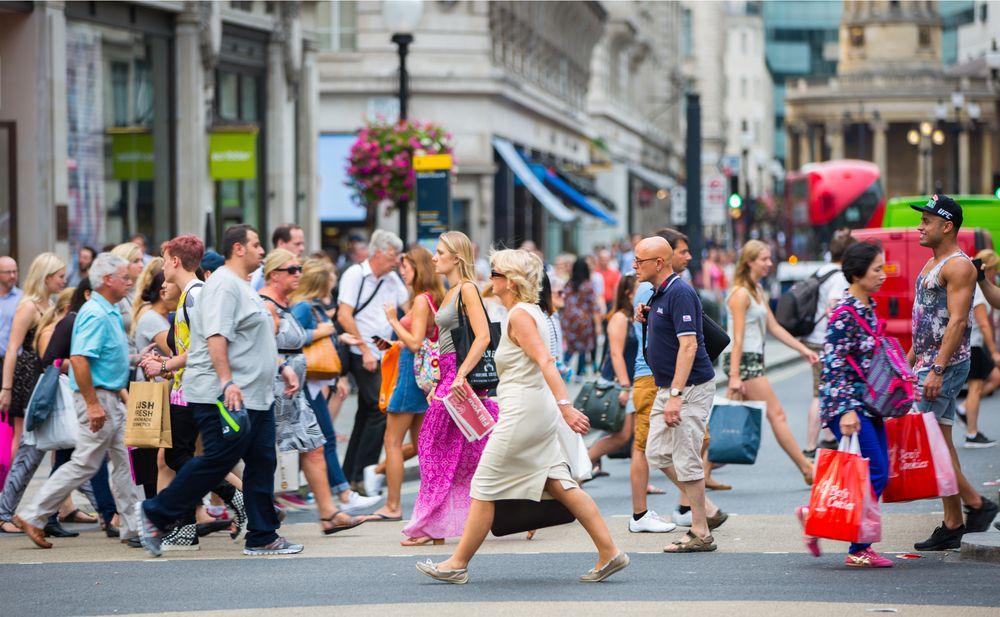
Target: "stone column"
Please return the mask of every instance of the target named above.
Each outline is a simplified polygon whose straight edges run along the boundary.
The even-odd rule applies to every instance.
[[[959,194],[966,195],[970,193],[970,128],[967,123],[962,125],[958,137],[958,141],[959,157],[958,161],[959,173],[959,183],[958,190]]]
[[[983,124],[981,127],[981,192],[987,195],[991,194],[999,187],[993,186],[993,144],[995,133],[995,127],[991,124]]]
[[[826,128],[827,138],[827,144],[830,149],[830,159],[833,160],[843,159],[845,150],[843,129],[843,125],[839,122],[832,122],[827,124]]]
[[[883,188],[887,191],[889,185],[888,176],[887,153],[887,138],[888,122],[881,120],[870,124],[874,134],[873,145],[873,161],[877,166],[881,174]]]
[[[267,100],[266,104],[267,130],[265,149],[267,154],[266,165],[266,191],[267,231],[262,234],[269,237],[273,229],[282,224],[295,222],[295,171],[294,167],[295,145],[294,99],[289,96],[289,89],[285,73],[283,42],[273,40],[268,46],[267,87]]]
[[[813,160],[810,151],[809,129],[807,124],[802,123],[797,126],[798,142],[798,168]]]
[[[317,163],[316,156],[317,138],[316,120],[319,104],[315,43],[308,39],[303,39],[303,51],[301,73],[299,84],[299,98],[297,147],[298,155],[298,206],[299,223],[304,227],[306,246],[311,250],[321,247],[321,223],[318,218],[317,209]]]
[[[194,234],[200,237],[205,233],[206,214],[212,211],[212,182],[208,175],[207,131],[207,113],[205,95],[205,71],[203,67],[200,36],[203,17],[196,11],[185,11],[176,16],[175,46],[177,66],[185,68],[177,71],[176,82],[177,103],[175,107],[176,163],[177,234]]]
[[[823,140],[821,134],[819,125],[817,125],[812,127],[811,136],[811,149],[809,150],[810,154],[810,162],[821,162],[823,159],[824,148],[823,147]]]

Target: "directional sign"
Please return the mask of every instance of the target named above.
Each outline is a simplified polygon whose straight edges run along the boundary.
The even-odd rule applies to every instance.
[[[703,180],[702,193],[702,225],[726,225],[726,205],[728,186],[728,180],[723,173],[708,174]]]
[[[672,225],[677,226],[682,226],[687,224],[687,195],[685,187],[679,185],[673,187],[670,192],[671,205],[670,206],[670,220]]]

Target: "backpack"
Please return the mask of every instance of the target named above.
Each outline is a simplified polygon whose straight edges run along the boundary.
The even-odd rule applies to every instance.
[[[775,318],[782,327],[795,337],[806,336],[813,332],[816,325],[816,314],[818,306],[820,286],[838,271],[835,269],[821,276],[815,273],[809,277],[796,283],[784,294],[778,300],[775,312]]]
[[[873,414],[883,418],[903,416],[909,412],[916,399],[915,383],[917,379],[906,359],[906,355],[897,339],[884,334],[886,322],[879,320],[877,331],[873,331],[870,325],[852,306],[840,306],[831,315],[831,320],[844,311],[851,313],[859,324],[876,342],[871,363],[867,372],[863,372],[857,361],[851,356],[847,356],[846,360],[867,386],[863,401]]]
[[[418,387],[426,393],[432,392],[436,387],[440,379],[439,360],[439,353],[437,341],[426,336],[414,358],[414,376]],[[437,309],[430,294],[425,294],[432,312],[432,317],[437,314]]]

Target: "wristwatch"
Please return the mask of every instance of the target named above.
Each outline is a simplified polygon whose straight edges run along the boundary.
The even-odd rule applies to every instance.
[[[683,391],[681,389],[675,388],[671,388],[669,392],[670,396],[673,397],[680,397],[683,395]]]
[[[943,375],[945,368],[942,366],[938,364],[934,364],[931,366],[931,370],[937,375]]]

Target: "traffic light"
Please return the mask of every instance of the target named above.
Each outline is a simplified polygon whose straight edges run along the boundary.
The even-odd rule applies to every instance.
[[[729,196],[728,201],[728,205],[730,209],[736,210],[741,208],[743,204],[743,199],[738,193],[734,192]]]
[[[737,211],[743,206],[743,199],[739,192],[739,178],[738,174],[734,174],[729,177],[729,196],[727,202],[728,207],[732,210]],[[738,214],[731,212],[734,218],[738,218]]]

